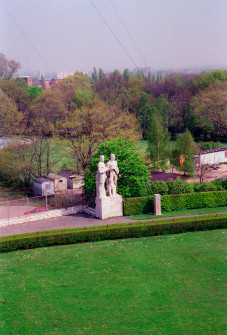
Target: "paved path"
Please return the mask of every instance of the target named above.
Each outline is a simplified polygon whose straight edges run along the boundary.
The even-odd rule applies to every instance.
[[[59,229],[78,227],[85,227],[111,224],[122,223],[126,223],[136,221],[147,221],[168,219],[172,219],[186,217],[190,217],[219,214],[223,214],[219,211],[219,213],[192,215],[172,217],[163,217],[150,219],[140,220],[134,220],[127,217],[121,217],[105,219],[103,220],[96,218],[90,216],[85,214],[80,214],[65,216],[37,221],[30,222],[17,224],[5,227],[0,227],[0,236],[5,236],[39,231]]]
[[[102,220],[90,216],[85,214],[78,214],[72,215],[48,219],[37,221],[30,222],[17,224],[0,228],[0,236],[5,236],[9,235],[20,234],[29,232],[33,232],[46,230],[59,229],[78,227],[92,226],[99,225],[104,225],[118,223],[123,223],[132,222],[133,220],[126,217],[111,218]]]

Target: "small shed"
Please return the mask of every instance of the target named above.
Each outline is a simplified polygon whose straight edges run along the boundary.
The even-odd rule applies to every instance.
[[[67,190],[67,179],[65,177],[57,175],[58,174],[56,174],[51,173],[47,175],[46,178],[54,183],[54,192],[61,192]]]
[[[75,171],[67,170],[60,170],[59,172],[58,170],[58,175],[61,176],[65,177],[67,180],[68,189],[74,188],[73,189],[81,188],[84,184],[84,177],[83,175],[79,175],[74,172]],[[75,176],[75,178],[72,178],[71,180],[70,176]]]
[[[199,155],[198,153],[198,158],[197,160],[199,164],[211,164],[209,165],[223,163],[227,162],[227,147],[222,147],[224,148],[219,148],[208,150],[200,151]]]
[[[53,181],[48,180],[47,178],[41,177],[36,179],[35,179],[33,183],[34,192],[34,196],[38,196],[53,195],[54,193],[54,185]]]

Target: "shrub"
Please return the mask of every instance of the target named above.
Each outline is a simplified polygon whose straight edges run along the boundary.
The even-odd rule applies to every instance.
[[[162,181],[154,181],[153,183],[149,185],[148,190],[148,191],[150,195],[157,194],[162,194],[160,195],[168,194],[168,186],[166,182]]]
[[[179,177],[177,177],[176,180],[174,180],[170,178],[167,182],[168,190],[168,194],[176,194],[189,193],[191,190],[191,188],[190,184],[185,181],[187,180],[184,180]]]
[[[124,199],[123,202],[123,206],[124,216],[137,215],[135,214],[148,213],[153,212],[154,201],[153,200],[153,196],[150,196],[148,197],[128,198]]]
[[[165,195],[161,197],[161,207],[163,211],[169,212],[177,210],[188,209],[205,208],[209,208],[226,206],[227,204],[227,191],[220,191],[216,192],[205,192],[185,194],[175,195]]]

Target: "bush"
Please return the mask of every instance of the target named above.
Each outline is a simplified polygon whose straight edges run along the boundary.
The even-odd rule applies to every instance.
[[[91,162],[88,167],[88,170],[85,175],[85,183],[84,187],[85,193],[95,194],[96,186],[96,181],[95,176],[97,172],[97,167],[99,160],[100,155],[104,155],[106,162],[109,160],[112,153],[115,154],[118,165],[120,170],[117,183],[117,192],[124,197],[135,197],[143,195],[149,181],[149,170],[144,164],[142,157],[135,143],[126,139],[120,138],[112,141],[103,142],[99,145],[98,149],[94,155],[92,155]]]
[[[147,197],[129,198],[123,199],[123,206],[124,216],[136,215],[137,214],[148,213],[153,212],[154,204],[153,196],[151,196]]]
[[[183,194],[161,195],[161,207],[163,211],[169,212],[186,209],[209,208],[222,207],[227,205],[227,191],[216,191],[212,192],[208,192],[188,193]],[[132,198],[127,198],[123,200],[123,211],[125,216],[135,215],[140,214],[153,213],[154,207],[153,196],[148,197]]]
[[[166,182],[168,187],[168,194],[177,194],[188,193],[192,190],[190,184],[186,182],[188,181],[182,179],[179,177],[177,177],[176,180],[171,179],[171,178]]]
[[[155,181],[148,186],[148,191],[149,195],[158,194],[165,195],[163,194],[168,194],[168,184],[166,182],[162,181]]]
[[[227,204],[227,191],[220,191],[216,192],[205,192],[185,194],[175,195],[165,195],[161,197],[161,206],[162,210],[168,212],[185,209],[209,208],[226,206]]]
[[[167,234],[175,234],[189,231],[210,230],[210,229],[225,228],[227,223],[227,214],[222,214],[220,215],[215,215],[207,217],[187,218],[170,219],[166,220],[147,222],[136,222],[127,224],[100,226],[96,227],[67,229],[60,231],[41,232],[0,238],[0,252],[7,252],[19,250],[58,245],[62,245],[80,243],[98,241],[111,239],[134,238],[153,236]]]

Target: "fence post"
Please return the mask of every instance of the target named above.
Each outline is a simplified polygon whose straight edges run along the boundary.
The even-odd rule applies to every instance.
[[[7,207],[8,219],[9,221],[9,200],[7,198]]]
[[[29,199],[26,194],[27,207],[27,212],[29,212]]]
[[[64,191],[64,207],[66,210],[66,195]]]
[[[47,196],[47,194],[45,194],[45,198],[46,206],[46,211],[48,209]]]

